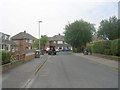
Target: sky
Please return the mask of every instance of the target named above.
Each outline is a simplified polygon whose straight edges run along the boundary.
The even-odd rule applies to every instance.
[[[18,33],[21,32],[25,31],[30,34],[37,38],[39,37],[39,25],[38,21],[42,21],[40,24],[40,34],[43,35],[52,36],[60,34],[63,34],[65,26],[66,25],[75,21],[75,20],[79,20],[82,19],[93,24],[95,24],[95,27],[98,28],[100,21],[104,19],[108,19],[109,17],[116,16],[118,17],[118,1],[120,0],[0,0],[0,12],[1,10],[0,19],[0,32],[13,36]]]

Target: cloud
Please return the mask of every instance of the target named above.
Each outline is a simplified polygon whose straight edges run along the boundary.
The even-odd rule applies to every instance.
[[[0,28],[1,31],[9,34],[13,36],[14,35],[20,32],[25,30],[36,37],[38,37],[38,21],[40,20],[44,21],[41,24],[40,31],[41,29],[41,34],[47,34],[48,36],[52,36],[56,34],[61,33],[64,31],[63,29],[68,22],[73,22],[73,21],[81,19],[81,18],[92,23],[94,23],[98,26],[100,21],[103,19],[108,18],[111,16],[116,15],[117,15],[117,1],[119,0],[89,0],[91,1],[85,0],[2,0],[2,11],[0,17],[2,17],[2,28]]]

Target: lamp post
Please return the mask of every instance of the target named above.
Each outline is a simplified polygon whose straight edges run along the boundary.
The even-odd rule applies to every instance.
[[[40,49],[40,23],[43,21],[38,21],[39,27],[39,51]]]

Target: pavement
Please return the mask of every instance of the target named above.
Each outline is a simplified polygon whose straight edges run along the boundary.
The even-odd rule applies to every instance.
[[[40,68],[47,58],[48,55],[45,55],[40,58],[35,58],[35,59],[21,65],[17,66],[17,67],[10,70],[9,71],[2,74],[2,88],[24,88],[28,81],[30,80],[31,76],[32,76],[36,73],[38,68]]]
[[[115,61],[107,59],[94,56],[90,55],[85,55],[81,53],[75,53],[73,54],[84,58],[85,58],[89,60],[91,60],[104,65],[117,69],[118,69],[118,61]]]

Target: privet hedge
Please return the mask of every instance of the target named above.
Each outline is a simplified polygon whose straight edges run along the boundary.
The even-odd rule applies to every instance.
[[[101,54],[110,55],[120,56],[120,39],[115,39],[117,40],[104,40],[96,41],[91,43],[87,43],[86,48],[91,49],[93,53],[97,53]]]

